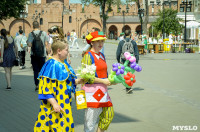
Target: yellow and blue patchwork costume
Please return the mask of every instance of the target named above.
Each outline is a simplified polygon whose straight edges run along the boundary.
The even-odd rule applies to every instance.
[[[40,109],[39,112],[38,117],[35,123],[34,130],[34,132],[74,132],[74,124],[72,115],[71,104],[72,99],[71,98],[71,93],[74,93],[76,88],[75,83],[75,79],[77,78],[74,71],[70,65],[68,64],[66,60],[64,62],[60,62],[53,59],[49,59],[44,65],[41,70],[38,78],[40,82],[39,83],[39,93],[38,98],[43,101],[41,101]],[[46,100],[50,98],[55,98],[58,103],[63,109],[66,112],[58,113],[52,112],[53,110],[53,106]]]

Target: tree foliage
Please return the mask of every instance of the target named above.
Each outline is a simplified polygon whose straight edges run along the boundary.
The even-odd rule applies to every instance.
[[[168,8],[169,9],[164,9],[164,29],[165,33],[170,34],[168,33],[172,32],[177,35],[179,33],[181,33],[184,26],[179,23],[179,21],[183,20],[182,19],[177,17],[177,10],[175,10]],[[154,28],[156,32],[162,32],[163,26],[163,11],[159,10],[158,16],[160,17],[158,18],[157,19],[153,24],[152,22],[152,25]]]
[[[18,18],[20,16],[20,12],[24,9],[25,6],[24,6],[26,2],[26,0],[13,0],[15,1],[11,0],[0,0],[0,20],[4,20],[3,19],[5,20],[10,18],[11,17]]]

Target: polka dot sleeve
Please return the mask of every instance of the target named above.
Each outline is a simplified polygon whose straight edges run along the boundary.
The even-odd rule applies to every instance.
[[[39,89],[39,99],[43,99],[54,98],[56,94],[56,80],[52,80],[48,78],[44,77],[41,77],[43,78],[40,78]]]

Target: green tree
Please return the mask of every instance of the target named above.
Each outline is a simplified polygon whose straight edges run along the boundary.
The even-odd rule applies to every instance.
[[[25,6],[24,5],[26,4],[26,0],[13,0],[15,1],[11,0],[0,0],[0,20],[4,20],[3,19],[5,20],[10,18],[11,17],[18,18],[20,16],[20,12],[24,9]]]
[[[106,33],[106,20],[108,19],[108,15],[107,14],[112,11],[112,9],[111,5],[114,3],[113,0],[81,0],[82,4],[85,3],[83,4],[90,3],[91,3],[95,5],[100,7],[101,9],[101,16],[103,19],[103,32]],[[107,5],[107,9],[106,11],[106,7]]]
[[[168,33],[173,32],[176,36],[179,33],[181,33],[184,26],[179,23],[179,21],[182,21],[182,19],[177,17],[177,10],[174,10],[170,8],[166,9],[164,9],[164,17],[165,15],[164,22],[164,29],[165,33],[170,34]],[[163,11],[159,10],[159,14],[158,12],[159,19],[158,17],[157,20],[153,23],[152,24],[155,29],[155,31],[160,32],[162,32],[163,26]]]

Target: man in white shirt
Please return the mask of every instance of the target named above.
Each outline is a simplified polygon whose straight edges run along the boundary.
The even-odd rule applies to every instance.
[[[77,36],[75,30],[73,30],[73,34],[72,38],[73,38],[72,46],[69,48],[73,48],[74,43],[76,43],[77,47],[78,50],[79,48],[79,46],[77,40]]]
[[[25,54],[27,46],[26,42],[27,40],[26,36],[23,35],[23,30],[19,30],[19,35],[15,37],[15,40],[14,40],[18,48],[19,63],[19,67],[20,69],[24,69],[25,67]]]

